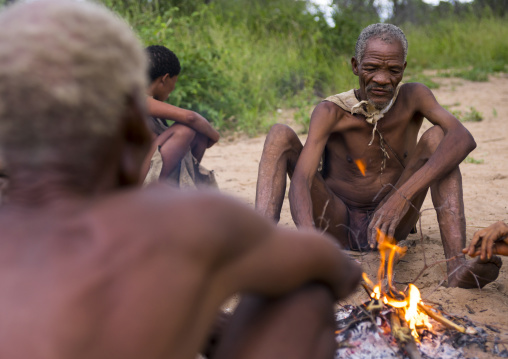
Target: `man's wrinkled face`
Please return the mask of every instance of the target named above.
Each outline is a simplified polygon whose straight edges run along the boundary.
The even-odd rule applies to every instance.
[[[406,64],[404,57],[403,47],[399,40],[394,40],[389,43],[377,38],[371,38],[367,43],[362,61],[358,62],[355,57],[352,59],[353,71],[359,78],[361,99],[369,101],[376,109],[380,110],[387,106],[393,97],[396,88],[402,79]]]

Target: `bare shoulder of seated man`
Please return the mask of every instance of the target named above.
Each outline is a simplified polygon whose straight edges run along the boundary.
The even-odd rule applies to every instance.
[[[47,359],[89,358],[100,359],[161,358],[194,359],[205,347],[221,305],[233,294],[241,293],[242,300],[223,332],[211,357],[216,358],[334,358],[335,345],[334,302],[352,293],[360,278],[360,268],[344,254],[334,241],[312,230],[299,232],[279,229],[245,205],[215,193],[177,191],[162,183],[138,189],[141,164],[150,146],[151,136],[144,120],[145,55],[136,37],[124,22],[97,4],[62,0],[41,0],[16,4],[0,12],[0,98],[4,100],[0,114],[0,146],[11,179],[4,204],[0,209],[0,305],[3,314],[0,323],[0,357],[16,359],[36,358]]]

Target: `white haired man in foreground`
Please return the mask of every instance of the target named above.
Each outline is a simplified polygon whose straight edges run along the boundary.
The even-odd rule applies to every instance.
[[[145,61],[144,51],[127,25],[103,8],[90,3],[53,0],[42,0],[10,6],[0,14],[0,145],[11,181],[4,203],[0,209],[0,309],[0,357],[12,359],[107,358],[193,358],[205,348],[221,304],[234,293],[242,293],[242,300],[219,338],[211,358],[333,358],[334,344],[333,301],[347,296],[359,281],[360,268],[347,258],[333,241],[312,231],[300,232],[279,229],[247,207],[221,195],[201,192],[183,193],[160,184],[142,190],[138,188],[140,167],[150,145],[150,135],[144,121]]]

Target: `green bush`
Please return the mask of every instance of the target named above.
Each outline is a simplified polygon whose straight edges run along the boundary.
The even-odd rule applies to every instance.
[[[169,103],[197,111],[213,122],[218,129],[241,131],[252,134],[263,132],[275,121],[274,109],[286,107],[297,108],[298,120],[304,124],[309,121],[304,109],[319,102],[321,98],[359,86],[356,78],[351,71],[350,60],[354,53],[354,46],[361,29],[369,23],[379,21],[375,13],[356,10],[352,7],[343,7],[333,15],[336,26],[331,28],[320,13],[310,14],[306,9],[306,2],[295,0],[212,0],[101,0],[130,23],[145,45],[157,44],[164,45],[173,50],[181,60],[182,69],[176,89],[169,99]],[[409,41],[408,67],[405,81],[419,81],[432,88],[439,86],[430,77],[422,74],[423,69],[452,69],[451,74],[477,81],[486,81],[489,73],[508,70],[508,21],[484,10],[481,16],[467,8],[460,18],[449,12],[424,25],[402,24]],[[355,2],[341,1],[347,5]]]

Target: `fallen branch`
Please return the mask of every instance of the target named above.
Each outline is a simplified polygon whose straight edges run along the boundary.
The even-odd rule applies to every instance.
[[[456,330],[462,333],[475,334],[476,334],[474,329],[472,328],[466,328],[462,326],[457,324],[435,312],[425,305],[421,303],[418,303],[418,308],[424,312],[430,317],[444,325],[449,328],[452,329]]]

